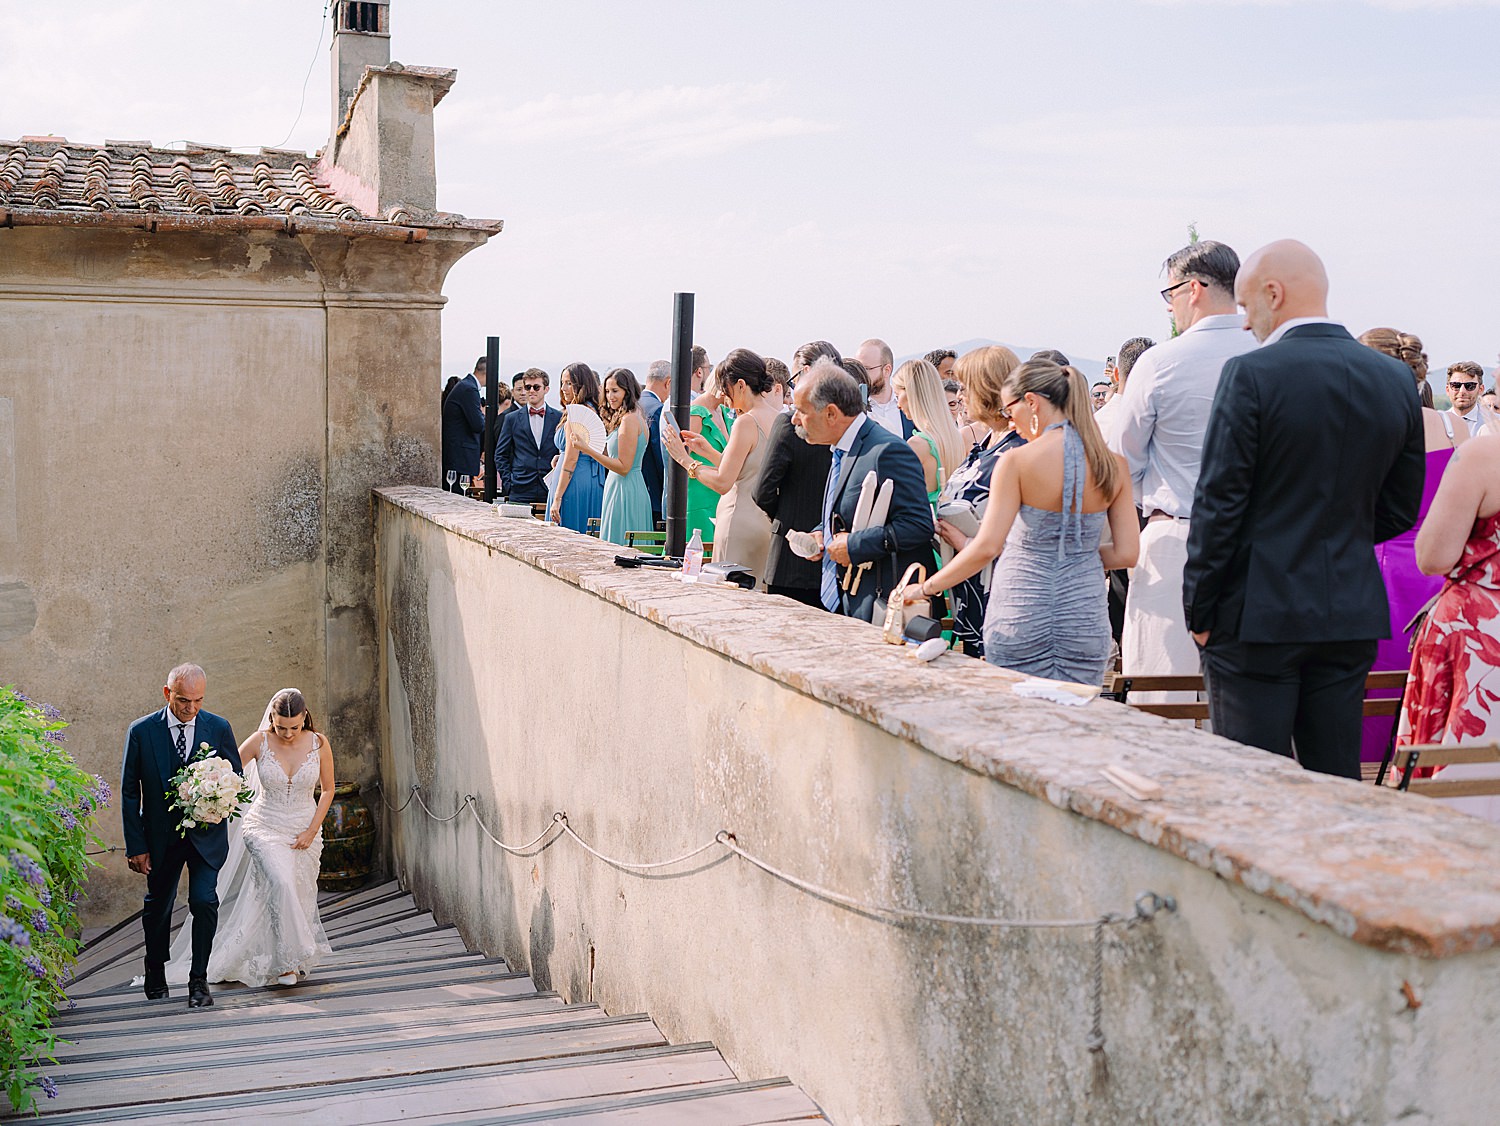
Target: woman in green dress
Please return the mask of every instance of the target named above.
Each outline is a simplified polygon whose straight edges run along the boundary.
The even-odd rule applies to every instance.
[[[705,379],[703,392],[693,400],[690,410],[690,431],[705,439],[711,448],[709,453],[692,452],[693,459],[705,465],[717,466],[728,443],[731,424],[725,410],[727,401],[713,373]],[[701,533],[703,541],[712,542],[715,536],[715,519],[720,495],[702,482],[690,478],[688,485],[686,537],[690,539],[695,529]]]
[[[603,384],[604,411],[602,416],[608,432],[606,451],[600,452],[581,444],[580,453],[593,458],[608,471],[603,490],[599,539],[624,546],[628,532],[655,530],[649,494],[641,470],[648,442],[645,419],[639,410],[641,387],[630,369],[616,368],[607,375]]]
[[[969,451],[948,407],[946,393],[935,367],[924,359],[905,362],[895,373],[892,380],[900,409],[915,423],[916,431],[907,442],[922,464],[929,501],[935,505],[949,476],[962,465]]]

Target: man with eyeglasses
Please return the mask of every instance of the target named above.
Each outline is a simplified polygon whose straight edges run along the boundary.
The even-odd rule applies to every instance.
[[[871,418],[887,430],[906,441],[915,433],[915,425],[901,410],[896,400],[892,383],[894,356],[888,344],[881,339],[871,338],[861,343],[854,357],[864,366],[868,374],[868,412]]]
[[[1210,240],[1190,244],[1171,255],[1163,264],[1169,284],[1161,292],[1180,335],[1140,351],[1130,367],[1122,390],[1102,416],[1107,444],[1126,459],[1144,523],[1138,564],[1131,572],[1121,631],[1122,672],[1127,676],[1194,675],[1199,671],[1199,656],[1183,615],[1182,582],[1193,503],[1210,412],[1225,362],[1256,347],[1236,310],[1233,286],[1240,262],[1232,247]],[[1141,693],[1145,703],[1192,702],[1192,694]]]
[[[538,503],[547,501],[546,476],[558,451],[554,441],[555,431],[562,413],[546,404],[545,397],[549,382],[548,374],[541,369],[533,368],[526,371],[517,391],[518,409],[512,409],[503,417],[495,449],[495,460],[498,491],[514,503]]]
[[[1484,389],[1482,366],[1474,361],[1461,361],[1448,366],[1446,388],[1451,401],[1450,413],[1456,422],[1460,420],[1467,425],[1470,438],[1477,434],[1484,421],[1480,402]]]

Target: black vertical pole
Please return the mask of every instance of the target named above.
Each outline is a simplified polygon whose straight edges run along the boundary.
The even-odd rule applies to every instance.
[[[693,335],[694,293],[676,293],[674,299],[674,319],[672,365],[672,385],[669,405],[680,430],[685,434],[689,429],[690,419]],[[673,459],[665,467],[667,471],[663,506],[666,517],[666,555],[677,559],[684,555],[688,538],[686,513],[687,505],[688,480],[685,469]]]
[[[484,460],[485,466],[483,496],[486,503],[493,502],[497,492],[497,477],[494,455],[496,432],[499,420],[497,412],[498,392],[501,378],[499,370],[500,356],[500,337],[488,336],[487,343],[486,417],[484,431]]]

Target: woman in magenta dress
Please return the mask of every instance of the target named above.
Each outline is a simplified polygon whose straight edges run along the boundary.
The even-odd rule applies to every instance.
[[[1455,446],[1451,425],[1442,413],[1424,406],[1423,415],[1426,443],[1426,476],[1423,496],[1416,524],[1409,531],[1376,546],[1375,550],[1389,598],[1391,637],[1378,643],[1374,671],[1400,671],[1411,665],[1409,623],[1442,587],[1442,576],[1425,575],[1418,569],[1415,553],[1416,540]],[[1387,328],[1374,328],[1358,337],[1363,344],[1408,364],[1419,388],[1425,385],[1428,362],[1419,337]],[[1369,717],[1364,720],[1361,757],[1363,763],[1379,764],[1389,747],[1396,717]],[[1370,693],[1378,697],[1395,697],[1401,694],[1396,690]]]
[[[1431,517],[1417,539],[1416,558],[1425,572],[1447,576],[1443,587],[1425,621],[1415,647],[1398,736],[1399,745],[1446,744],[1486,744],[1500,741],[1500,435],[1488,433],[1489,424],[1454,456],[1432,503]],[[1436,798],[1463,812],[1500,821],[1500,796]],[[1493,776],[1500,770],[1494,763],[1440,767],[1439,775],[1444,781]]]

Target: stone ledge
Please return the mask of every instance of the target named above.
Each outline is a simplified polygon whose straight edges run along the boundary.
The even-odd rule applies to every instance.
[[[612,560],[622,549],[565,530],[498,516],[489,506],[432,488],[392,487],[375,490],[383,502],[548,573],[683,637],[980,774],[1125,833],[1286,906],[1365,946],[1430,959],[1489,949],[1500,935],[1500,828],[1423,799],[1303,771],[1292,762],[1104,700],[1073,709],[1012,694],[1019,675],[953,654],[926,666],[881,641],[873,626],[825,615],[786,599],[725,588],[695,589],[659,571],[618,568]],[[1138,803],[1102,779],[1099,770],[1116,762],[1163,784],[1165,800]]]

